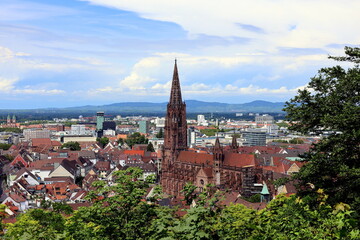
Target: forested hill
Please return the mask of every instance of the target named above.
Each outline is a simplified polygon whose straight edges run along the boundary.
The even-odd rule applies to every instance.
[[[282,108],[284,107],[284,102],[274,102],[263,101],[259,100],[247,103],[237,104],[232,104],[216,102],[208,102],[193,100],[186,100],[187,112],[200,112],[198,113],[208,112],[271,112],[275,113],[282,112]],[[133,113],[154,112],[165,112],[166,108],[167,102],[160,103],[140,102],[123,102],[121,103],[115,103],[107,105],[101,105],[97,106],[93,105],[82,106],[65,108],[53,108],[33,109],[33,111],[46,113],[47,112],[74,112],[83,113],[100,111],[111,112],[129,112]],[[11,110],[13,113],[18,112],[31,111],[28,109],[26,110]],[[0,110],[0,112],[7,112],[11,111],[7,109],[5,110]]]

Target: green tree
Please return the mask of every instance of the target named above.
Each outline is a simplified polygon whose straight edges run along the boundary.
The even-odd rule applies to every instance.
[[[7,214],[5,210],[6,210],[7,206],[4,204],[0,204],[0,236],[3,235],[3,231],[4,227],[2,221],[5,217],[6,219]]]
[[[353,211],[350,210],[348,205],[341,203],[333,207],[327,204],[325,200],[328,196],[320,189],[317,193],[317,203],[310,203],[312,206],[310,208],[309,202],[294,195],[287,197],[280,195],[269,203],[266,208],[258,212],[255,220],[249,223],[254,229],[251,235],[250,239],[278,239],[283,240],[294,239],[327,239],[331,240],[336,239],[359,239],[360,233],[356,227],[356,223],[352,217]]]
[[[214,227],[221,212],[222,206],[218,204],[220,197],[221,191],[214,192],[214,186],[208,185],[203,188],[202,192],[198,193],[193,197],[194,190],[194,186],[191,184],[187,184],[184,188],[184,195],[189,197],[187,199],[189,203],[191,198],[195,199],[196,205],[187,210],[187,212],[185,216],[175,222],[174,227],[171,228],[170,235],[171,239],[194,239],[198,240],[203,239],[220,239],[216,228]]]
[[[300,181],[299,195],[316,199],[316,193],[318,189],[323,189],[329,197],[328,202],[332,205],[341,202],[349,204],[354,208],[355,212],[360,212],[360,149],[359,145],[360,141],[360,70],[359,66],[360,60],[360,48],[355,48],[345,47],[345,57],[329,57],[338,61],[346,61],[354,65],[346,69],[340,66],[329,67],[319,70],[318,75],[312,78],[307,88],[303,90],[299,90],[298,95],[286,103],[285,111],[287,112],[287,117],[291,123],[290,129],[306,134],[310,132],[321,133],[326,130],[334,133],[325,138],[313,146],[310,151],[304,157],[306,163],[294,177]]]
[[[201,129],[200,131],[201,133],[206,135],[207,136],[215,136],[216,133],[219,132],[219,129]]]
[[[100,137],[102,138],[98,138],[96,139],[98,143],[100,143],[101,146],[104,147],[108,144],[110,140],[108,139],[110,138],[104,137]]]
[[[5,235],[5,239],[32,239],[37,240],[56,239],[60,239],[64,231],[65,227],[65,219],[58,213],[41,209],[31,209],[26,212],[18,217],[16,223],[7,225],[7,231]]]
[[[57,213],[61,213],[69,215],[69,214],[73,213],[73,211],[71,207],[67,204],[63,202],[53,202],[52,205],[53,211]]]
[[[0,128],[0,132],[11,132],[18,133],[22,133],[22,129],[18,128],[13,128],[9,127],[7,128]]]
[[[258,194],[255,194],[247,198],[245,197],[243,197],[241,198],[249,202],[256,203],[261,202],[261,194],[257,193]]]
[[[117,142],[119,143],[117,144],[123,145],[124,144],[124,140],[121,138],[119,138]]]
[[[256,224],[255,224],[257,216],[256,211],[248,208],[241,204],[232,204],[224,209],[219,217],[215,226],[213,227],[217,230],[220,239],[227,239],[231,240],[238,239],[251,239],[252,234],[256,228]]]
[[[148,139],[143,135],[138,132],[133,133],[132,135],[128,136],[128,137],[125,141],[128,145],[129,146],[131,147],[136,144],[146,144],[148,143]]]
[[[63,149],[70,149],[72,151],[80,151],[81,149],[81,147],[79,143],[77,142],[66,142],[68,143],[64,143],[61,147]]]
[[[163,130],[161,127],[159,131],[156,135],[156,138],[164,138],[164,135]]]
[[[189,182],[187,183],[186,183],[182,191],[181,191],[183,194],[187,205],[191,205],[192,201],[196,198],[196,191],[197,187],[191,183]]]
[[[12,144],[0,143],[0,149],[7,150],[12,146]]]
[[[152,142],[148,143],[147,150],[149,152],[155,152],[155,150],[152,143],[150,143]]]
[[[73,239],[144,239],[148,238],[152,219],[156,217],[156,205],[147,203],[142,200],[146,193],[146,189],[154,179],[147,178],[145,181],[139,180],[143,173],[141,169],[135,168],[129,168],[123,171],[115,172],[116,178],[114,185],[109,186],[103,181],[98,181],[93,184],[94,190],[87,195],[87,199],[93,202],[92,207],[81,208],[77,211],[68,219],[66,224],[67,228],[66,233],[68,238]]]
[[[305,142],[301,139],[295,138],[288,141],[290,142],[288,143],[293,144],[302,144]]]

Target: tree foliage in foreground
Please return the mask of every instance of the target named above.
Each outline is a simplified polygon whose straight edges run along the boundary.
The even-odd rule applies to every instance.
[[[47,239],[52,240],[59,239],[74,240],[103,239],[107,240],[114,239],[177,239],[181,240],[222,239],[331,239],[359,239],[360,235],[356,220],[352,217],[354,213],[349,205],[341,203],[331,207],[326,201],[328,196],[320,189],[317,193],[317,199],[314,206],[309,207],[311,203],[294,195],[290,197],[280,196],[270,202],[265,209],[258,211],[247,208],[239,204],[234,204],[226,207],[222,205],[221,191],[212,192],[208,187],[202,192],[194,196],[191,193],[193,188],[188,186],[189,195],[196,202],[195,206],[186,210],[186,215],[182,217],[176,214],[177,208],[162,207],[155,203],[158,198],[157,193],[150,199],[150,203],[143,200],[149,182],[138,180],[142,173],[141,169],[129,168],[117,173],[116,185],[109,186],[100,181],[94,183],[95,190],[88,195],[88,199],[92,201],[93,205],[89,207],[81,207],[69,217],[65,217],[57,210],[52,211],[40,209],[32,209],[19,216],[17,222],[6,226],[7,231],[4,237],[6,239]]]
[[[78,240],[83,239],[145,239],[148,234],[148,230],[154,217],[156,218],[155,205],[142,200],[146,194],[146,190],[153,179],[149,178],[145,181],[139,180],[142,175],[142,170],[135,168],[130,168],[116,173],[115,185],[108,186],[104,181],[99,181],[94,183],[95,190],[90,192],[86,197],[94,203],[91,207],[81,208],[72,215],[66,222],[66,233],[69,238]]]
[[[314,145],[310,152],[305,155],[306,164],[300,170],[296,177],[300,182],[300,196],[316,199],[316,192],[322,188],[329,197],[328,201],[332,206],[340,202],[349,203],[356,212],[360,213],[360,99],[360,48],[355,48],[345,47],[346,56],[342,57],[329,57],[338,61],[346,61],[354,65],[346,69],[340,66],[329,67],[319,70],[318,75],[312,78],[307,88],[303,90],[299,90],[298,95],[289,101],[284,109],[288,114],[288,118],[292,124],[290,129],[303,133],[315,132],[320,133],[324,131],[330,131],[334,133]]]

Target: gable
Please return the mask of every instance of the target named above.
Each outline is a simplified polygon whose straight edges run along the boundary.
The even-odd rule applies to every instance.
[[[49,174],[49,177],[70,177],[74,178],[75,173],[74,175],[65,168],[61,165],[60,165],[55,169],[54,170],[54,171]]]
[[[20,163],[25,166],[28,166],[28,164],[23,157],[19,154],[18,154],[11,163],[12,166],[17,165],[15,164]]]

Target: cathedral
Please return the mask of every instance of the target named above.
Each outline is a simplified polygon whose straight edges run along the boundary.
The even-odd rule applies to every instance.
[[[186,105],[182,99],[180,83],[176,61],[175,60],[170,98],[167,109],[165,124],[163,153],[161,171],[161,183],[163,191],[171,195],[181,195],[181,191],[187,182],[191,182],[200,190],[208,184],[212,184],[219,189],[239,192],[243,196],[250,196],[259,191],[263,183],[268,183],[272,176],[272,172],[267,172],[257,165],[256,156],[253,154],[246,154],[238,152],[239,147],[234,136],[231,145],[227,147],[221,147],[220,142],[217,138],[215,144],[209,153],[199,153],[188,149],[187,140]],[[271,193],[273,189],[269,189]]]

